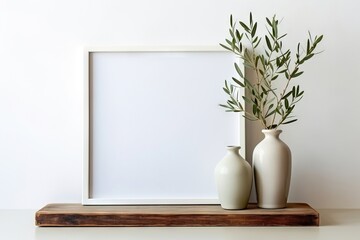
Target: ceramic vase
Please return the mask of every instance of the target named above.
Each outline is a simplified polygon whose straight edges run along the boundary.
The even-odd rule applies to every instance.
[[[252,184],[252,170],[250,164],[241,157],[239,153],[240,147],[238,146],[227,146],[227,153],[223,159],[218,163],[215,169],[215,177],[218,191],[218,195],[222,208],[227,209],[242,209],[246,208],[249,200]]]
[[[253,154],[253,168],[256,191],[258,207],[263,208],[284,208],[286,207],[289,190],[291,175],[291,152],[289,148],[279,137],[282,130],[261,130],[265,136],[263,140],[255,147]]]

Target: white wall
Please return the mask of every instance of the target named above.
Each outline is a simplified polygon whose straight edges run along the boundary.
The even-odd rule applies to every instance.
[[[305,73],[300,80],[306,95],[295,111],[300,119],[297,123],[284,128],[283,138],[293,150],[293,176],[290,195],[291,201],[305,201],[319,208],[343,207],[348,208],[360,207],[360,155],[358,148],[360,105],[358,92],[360,88],[360,63],[358,42],[360,38],[360,26],[359,4],[352,0],[336,1],[312,1],[260,0],[256,1],[226,0],[176,0],[131,0],[126,1],[106,0],[51,1],[41,0],[0,0],[0,194],[0,208],[38,208],[49,202],[81,202],[82,140],[82,72],[83,68],[82,47],[89,45],[119,46],[139,45],[217,45],[227,34],[229,13],[246,20],[249,11],[253,11],[254,17],[260,20],[275,13],[280,17],[284,17],[283,30],[289,33],[289,45],[295,46],[298,40],[305,39],[307,30],[326,35],[322,47],[326,51],[306,66]]]

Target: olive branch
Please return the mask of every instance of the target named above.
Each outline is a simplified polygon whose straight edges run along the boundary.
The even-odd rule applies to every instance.
[[[290,49],[283,50],[283,40],[288,34],[279,34],[279,22],[275,14],[271,19],[266,18],[267,25],[266,26],[267,34],[262,38],[257,35],[257,31],[258,23],[253,20],[251,12],[248,25],[241,21],[234,22],[231,14],[230,18],[229,39],[225,39],[226,43],[219,45],[232,52],[239,57],[239,63],[233,63],[239,77],[233,77],[230,84],[226,79],[223,89],[228,96],[227,104],[220,104],[220,106],[225,108],[229,112],[242,112],[245,118],[254,121],[260,121],[265,129],[274,129],[283,124],[294,123],[297,119],[292,114],[296,104],[302,99],[304,92],[301,90],[299,85],[290,86],[294,79],[302,75],[305,72],[300,70],[301,66],[319,52],[314,51],[323,38],[323,35],[312,37],[310,33],[306,43],[306,49],[299,42],[297,45],[296,53],[294,58]],[[253,70],[255,74],[255,82],[248,79],[240,68],[241,63],[245,67]],[[279,81],[280,79],[284,80],[282,89],[274,87],[274,81]],[[242,103],[243,101],[252,106],[250,113]],[[262,52],[258,50],[262,41],[266,41]],[[239,88],[245,89],[245,94],[239,97]],[[245,47],[244,41],[249,42],[249,47]]]

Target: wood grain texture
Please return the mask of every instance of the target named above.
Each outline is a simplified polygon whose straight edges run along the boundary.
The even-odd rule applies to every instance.
[[[204,227],[227,226],[319,226],[319,213],[305,203],[289,203],[286,209],[258,209],[255,204],[249,204],[247,209],[241,210],[224,210],[218,205],[156,205],[148,206],[144,205],[140,206],[83,206],[80,204],[50,204],[36,212],[36,226],[66,226],[70,227],[79,226],[103,226],[142,227],[146,226],[153,227],[168,227],[172,226],[185,227]]]

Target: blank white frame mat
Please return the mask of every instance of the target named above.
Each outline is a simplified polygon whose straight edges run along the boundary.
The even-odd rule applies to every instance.
[[[170,49],[156,50],[117,50],[86,49],[85,54],[85,135],[83,205],[158,204],[211,204],[218,203],[214,172],[215,166],[226,153],[225,147],[229,145],[242,145],[244,150],[244,122],[237,113],[227,113],[218,104],[226,102],[227,96],[222,90],[225,79],[229,80],[236,75],[233,64],[237,60],[233,54],[215,48],[201,49]]]

